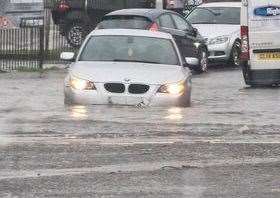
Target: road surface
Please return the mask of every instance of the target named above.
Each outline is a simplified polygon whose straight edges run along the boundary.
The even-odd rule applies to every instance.
[[[252,198],[280,198],[280,88],[251,88],[244,86],[240,69],[216,68],[205,74],[193,76],[193,87],[192,108],[152,108],[100,106],[63,106],[63,79],[66,74],[64,70],[50,71],[43,73],[0,73],[0,197],[83,197],[122,198],[126,197],[175,198]]]

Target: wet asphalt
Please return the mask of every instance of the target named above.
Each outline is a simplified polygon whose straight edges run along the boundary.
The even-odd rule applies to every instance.
[[[63,99],[63,80],[66,74],[65,70],[48,71],[43,73],[26,73],[20,72],[0,73],[0,197],[83,197],[122,198],[126,197],[177,198],[280,198],[280,87],[265,87],[251,88],[244,85],[240,69],[216,67],[205,74],[193,76],[192,108],[167,108],[104,106],[65,106]]]

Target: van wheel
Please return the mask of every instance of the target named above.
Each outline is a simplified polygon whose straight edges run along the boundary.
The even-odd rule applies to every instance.
[[[83,23],[84,22],[79,21],[75,21],[66,25],[67,30],[66,28],[66,37],[67,41],[70,45],[70,46],[75,48],[80,47],[83,41],[86,36],[87,32],[87,28],[86,27]]]
[[[243,63],[242,66],[242,71],[245,83],[248,85],[252,85],[251,81],[251,77],[250,70],[247,63]]]
[[[229,63],[230,66],[236,67],[240,67],[241,65],[241,61],[240,57],[241,51],[241,43],[238,41],[236,41],[233,46],[232,49],[230,58]]]

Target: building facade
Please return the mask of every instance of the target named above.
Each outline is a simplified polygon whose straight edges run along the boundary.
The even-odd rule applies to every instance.
[[[20,26],[20,25],[24,19],[28,18],[37,17],[42,17],[43,15],[44,5],[43,0],[0,0],[0,15],[2,19],[4,19],[14,26],[16,27]]]

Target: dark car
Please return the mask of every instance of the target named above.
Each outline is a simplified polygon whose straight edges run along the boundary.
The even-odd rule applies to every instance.
[[[202,72],[206,71],[208,66],[208,51],[206,43],[202,37],[194,27],[179,14],[175,12],[167,10],[157,9],[125,9],[121,10],[115,11],[104,16],[101,22],[97,25],[97,29],[145,29],[153,31],[160,31],[170,33],[174,38],[180,50],[183,57],[194,57],[199,59],[199,65],[192,69]]]
[[[90,31],[94,29],[101,20],[104,15],[112,11],[127,8],[155,8],[155,0],[49,0],[47,6],[47,7],[51,9],[52,15],[53,20],[56,25],[59,25],[61,34],[65,36],[69,44],[74,47],[79,47],[81,44],[84,38]]]

